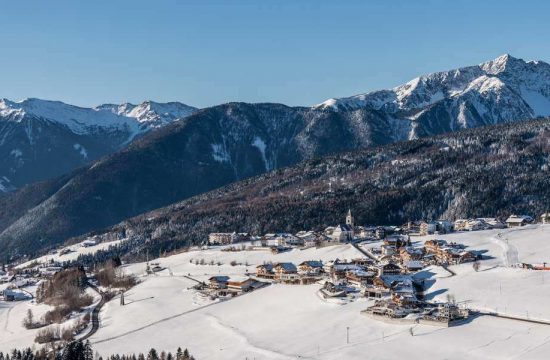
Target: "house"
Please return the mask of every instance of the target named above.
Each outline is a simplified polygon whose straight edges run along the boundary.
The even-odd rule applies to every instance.
[[[496,218],[478,218],[477,220],[483,221],[487,226],[490,229],[501,229],[506,227],[506,224]]]
[[[478,219],[471,219],[467,221],[464,230],[472,231],[476,231],[485,229],[487,227],[486,223]]]
[[[372,271],[368,271],[357,269],[347,271],[345,277],[349,284],[359,287],[368,284],[372,284],[375,277],[376,273]]]
[[[210,278],[209,279],[209,287],[213,289],[223,289],[227,288],[229,278],[228,276],[224,276],[218,275],[220,276],[214,276]]]
[[[297,271],[297,269],[295,265],[291,263],[278,263],[274,265],[275,279],[283,283],[296,284],[300,282],[300,276]]]
[[[273,247],[274,246],[288,246],[292,244],[296,244],[298,245],[303,243],[297,238],[293,235],[289,233],[268,233],[263,236],[261,240],[263,246]]]
[[[420,235],[423,236],[433,234],[436,232],[437,228],[437,223],[431,221],[429,222],[424,221],[420,223]]]
[[[235,243],[237,238],[237,234],[234,232],[232,233],[210,233],[209,236],[208,240],[210,244],[215,245],[225,245]]]
[[[377,239],[381,239],[385,238],[386,234],[386,229],[383,227],[377,227],[375,230],[375,236]]]
[[[544,213],[540,216],[541,223],[542,222],[544,224],[550,224],[550,213],[548,212]]]
[[[424,266],[423,265],[422,261],[416,260],[408,260],[410,261],[405,261],[403,264],[404,269],[409,272],[414,272],[422,270]]]
[[[227,280],[227,289],[229,290],[233,290],[239,292],[247,292],[251,290],[252,289],[255,282],[254,280],[249,278],[249,277],[242,276],[240,277],[232,277]]]
[[[30,296],[26,293],[18,290],[10,289],[5,289],[3,292],[4,300],[7,301],[20,301],[27,300]]]
[[[341,261],[337,259],[331,264],[331,265],[327,272],[325,268],[325,272],[330,273],[333,277],[340,278],[344,278],[347,271],[361,270],[362,268],[363,267],[351,262]]]
[[[401,268],[397,265],[393,263],[388,263],[386,264],[382,264],[378,266],[377,265],[378,272],[378,276],[389,275],[396,275],[401,273]]]
[[[396,253],[397,251],[396,247],[393,245],[382,245],[381,247],[380,245],[382,255],[385,256],[390,256]]]
[[[454,223],[454,227],[455,231],[462,231],[466,230],[468,224],[468,220],[466,219],[456,219]]]
[[[507,226],[510,227],[518,227],[526,225],[532,222],[533,220],[530,216],[524,215],[511,215],[506,221]]]
[[[303,274],[312,275],[317,275],[323,272],[323,263],[320,261],[304,261],[298,265],[298,269],[299,273]]]
[[[331,236],[332,240],[338,242],[348,242],[354,239],[354,232],[353,228],[346,224],[340,224],[333,229]]]
[[[447,241],[443,240],[433,239],[434,240],[429,240],[424,243],[425,248],[427,252],[435,253],[436,252],[442,247],[446,246],[447,245]]]
[[[320,244],[325,238],[324,236],[316,233],[312,231],[301,231],[295,234],[296,237],[301,240],[303,246],[306,247],[314,247]]]
[[[437,230],[436,228],[436,231],[440,234],[446,234],[452,232],[453,228],[453,224],[451,221],[444,219],[440,219],[436,221]]]
[[[409,261],[421,260],[424,256],[425,252],[424,248],[415,248],[411,246],[407,246],[401,248],[399,253],[401,260],[402,263]]]
[[[396,249],[398,249],[402,247],[407,245],[409,239],[405,236],[397,235],[393,235],[388,237],[384,240],[384,245],[392,246]]]
[[[259,265],[256,268],[256,276],[262,278],[274,278],[275,274],[274,269],[274,265],[269,263],[265,264]]]
[[[376,228],[377,227],[368,227],[358,226],[356,227],[355,228],[355,236],[362,239],[370,239],[375,238]]]
[[[97,241],[95,240],[91,240],[89,239],[84,241],[81,244],[82,247],[91,247],[97,245]]]

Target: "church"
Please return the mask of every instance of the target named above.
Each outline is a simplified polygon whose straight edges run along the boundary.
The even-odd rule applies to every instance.
[[[350,209],[349,208],[346,218],[346,224],[340,224],[334,228],[331,237],[333,241],[342,242],[348,242],[353,240],[354,236],[354,220]]]

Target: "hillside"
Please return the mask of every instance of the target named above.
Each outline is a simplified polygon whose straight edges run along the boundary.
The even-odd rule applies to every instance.
[[[550,119],[523,122],[518,124],[490,126],[445,135],[388,145],[383,147],[310,160],[293,167],[282,169],[231,185],[134,218],[115,226],[111,231],[117,233],[124,231],[128,235],[137,239],[127,251],[134,254],[143,253],[144,248],[168,250],[191,243],[205,242],[208,232],[229,231],[249,232],[255,234],[279,231],[298,231],[304,229],[321,229],[342,220],[348,207],[353,210],[357,224],[400,224],[408,220],[493,216],[507,217],[510,213],[524,213],[538,215],[547,210],[550,199],[550,180],[548,176],[550,156]]]

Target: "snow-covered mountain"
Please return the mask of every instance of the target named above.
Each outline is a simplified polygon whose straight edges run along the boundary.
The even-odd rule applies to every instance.
[[[44,180],[65,173],[119,149],[134,139],[155,128],[163,126],[177,119],[186,117],[198,109],[183,104],[174,102],[165,104],[148,101],[138,105],[127,104],[117,105],[101,105],[94,108],[85,108],[59,102],[31,98],[16,102],[5,99],[0,99],[0,192],[12,190],[32,182]]]
[[[197,109],[182,103],[177,102],[159,103],[151,101],[146,101],[138,105],[126,103],[118,105],[114,104],[106,104],[96,107],[95,110],[107,110],[117,115],[137,119],[142,127],[150,128],[151,127],[159,127],[167,124],[177,119],[180,119],[188,116],[195,112]]]
[[[477,65],[421,76],[390,90],[382,90],[340,99],[330,99],[314,107],[318,109],[330,109],[336,111],[370,109],[381,111],[396,119],[404,120],[408,127],[408,137],[411,138],[482,125],[513,121],[550,115],[550,65],[541,61],[525,61],[506,54],[493,60]]]

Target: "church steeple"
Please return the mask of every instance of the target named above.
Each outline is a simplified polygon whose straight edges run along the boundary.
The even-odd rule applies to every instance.
[[[351,211],[351,209],[349,209],[346,218],[346,224],[353,228],[354,226],[354,220]]]

